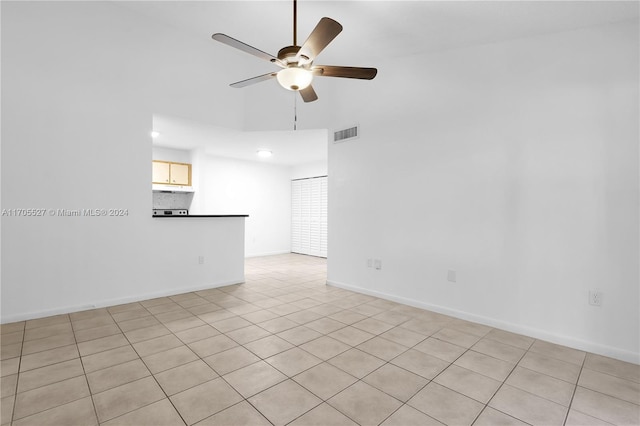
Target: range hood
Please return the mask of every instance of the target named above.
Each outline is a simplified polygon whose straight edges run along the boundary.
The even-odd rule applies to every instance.
[[[182,186],[172,185],[152,184],[152,192],[177,193],[191,193],[195,192],[192,186]]]

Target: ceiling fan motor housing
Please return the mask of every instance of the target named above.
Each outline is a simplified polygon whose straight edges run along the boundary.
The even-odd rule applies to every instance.
[[[277,75],[279,83],[288,90],[297,91],[306,88],[311,82],[312,76],[308,69],[312,61],[306,62],[310,59],[304,55],[298,56],[298,53],[301,48],[300,46],[287,46],[279,50],[277,59],[286,64],[287,68],[280,71]]]
[[[302,55],[299,57],[297,56],[299,51],[301,47],[299,46],[287,46],[279,50],[278,55],[278,59],[284,62],[290,66],[298,66],[299,59],[303,59],[305,62],[309,60],[308,56]]]

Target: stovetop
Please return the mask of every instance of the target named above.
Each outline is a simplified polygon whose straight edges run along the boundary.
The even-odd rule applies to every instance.
[[[153,209],[153,216],[187,216],[188,214],[188,210],[186,209]]]

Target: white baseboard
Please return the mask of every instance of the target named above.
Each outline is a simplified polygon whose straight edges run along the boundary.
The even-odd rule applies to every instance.
[[[129,303],[152,299],[197,291],[237,284],[244,282],[244,276],[242,279],[225,282],[210,283],[184,288],[167,290],[156,292],[99,301],[92,304],[78,305],[64,307],[47,310],[30,312],[28,313],[13,315],[2,317],[1,322],[3,324],[15,322],[36,319],[51,316],[113,306]]]
[[[285,251],[266,252],[262,253],[253,253],[245,254],[245,258],[268,256],[285,254],[289,254],[291,253],[290,249]]]
[[[630,351],[574,338],[570,336],[556,334],[543,330],[500,320],[494,318],[477,315],[462,311],[398,296],[340,282],[327,280],[327,284],[333,286],[377,297],[411,306],[451,316],[457,318],[474,322],[496,328],[565,346],[633,363],[640,364],[640,353]]]

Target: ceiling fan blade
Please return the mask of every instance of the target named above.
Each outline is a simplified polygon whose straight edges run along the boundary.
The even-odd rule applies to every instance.
[[[275,77],[277,73],[273,72],[240,81],[230,84],[230,86],[236,88],[240,88],[244,87],[264,81],[268,80]]]
[[[340,66],[318,65],[312,67],[311,70],[315,76],[361,79],[371,80],[377,75],[377,68],[350,67]]]
[[[297,56],[304,62],[309,62],[314,60],[317,55],[343,30],[343,26],[331,18],[323,17],[316,26],[300,49]]]
[[[304,89],[300,90],[299,91],[299,92],[305,103],[312,102],[318,99],[318,97],[315,91],[311,85],[310,85]]]
[[[284,67],[286,66],[286,64],[282,64],[280,60],[272,55],[262,51],[256,48],[231,37],[221,33],[216,33],[212,35],[212,39],[255,56],[262,59],[272,62]]]

